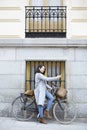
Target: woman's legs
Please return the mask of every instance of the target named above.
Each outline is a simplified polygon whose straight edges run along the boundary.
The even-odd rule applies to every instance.
[[[49,111],[52,105],[54,98],[52,94],[50,92],[46,91],[46,97],[48,100],[48,101],[47,105],[46,110]]]
[[[42,105],[38,105],[39,118],[39,122],[45,124],[47,124],[43,117],[43,106]]]
[[[38,105],[38,110],[40,118],[43,118],[43,106],[42,105]]]
[[[47,91],[46,92],[46,98],[48,99],[47,106],[44,112],[44,114],[47,118],[51,119],[52,118],[49,113],[49,111],[52,105],[53,101],[53,99],[54,99],[52,94]]]

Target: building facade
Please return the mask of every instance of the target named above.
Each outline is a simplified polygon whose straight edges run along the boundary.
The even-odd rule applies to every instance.
[[[66,87],[68,91],[67,98],[74,101],[77,106],[78,117],[87,117],[87,87],[87,0],[77,0],[18,0],[4,0],[0,2],[0,107],[0,116],[11,116],[11,104],[14,98],[18,96],[22,92],[23,92],[27,89],[34,89],[34,73],[35,67],[39,64],[44,64],[47,69],[46,76],[53,76],[62,73],[61,83],[56,84],[62,87]]]

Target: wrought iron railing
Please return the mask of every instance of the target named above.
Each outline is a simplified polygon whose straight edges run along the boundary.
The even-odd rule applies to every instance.
[[[66,37],[66,6],[26,6],[25,9],[25,37]]]

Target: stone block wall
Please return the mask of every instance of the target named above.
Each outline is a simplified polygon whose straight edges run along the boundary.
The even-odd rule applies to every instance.
[[[87,69],[87,40],[75,40],[63,39],[59,39],[55,38],[55,39],[50,38],[44,39],[40,39],[35,38],[37,39],[1,39],[0,42],[0,116],[11,116],[11,104],[15,97],[19,96],[20,92],[24,92],[25,90],[25,75],[26,65],[26,61],[37,60],[42,60],[47,61],[51,60],[55,61],[65,61],[65,71],[66,83],[66,87],[68,91],[68,96],[67,98],[71,101],[73,100],[77,106],[78,117],[87,117]]]

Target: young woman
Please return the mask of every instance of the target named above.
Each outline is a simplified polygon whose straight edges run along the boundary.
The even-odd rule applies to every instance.
[[[36,102],[38,106],[39,118],[39,122],[44,124],[48,124],[47,123],[43,117],[44,117],[44,115],[48,117],[50,120],[51,118],[50,114],[49,116],[49,111],[52,105],[53,99],[54,99],[51,93],[49,91],[48,93],[47,87],[51,89],[51,88],[47,83],[47,81],[55,81],[61,78],[61,75],[59,75],[55,77],[48,77],[44,76],[44,74],[46,70],[45,66],[43,65],[39,65],[36,70],[35,77],[35,90],[34,91]],[[48,99],[47,106],[45,110],[43,110],[44,102],[45,102],[45,98],[47,98]]]

